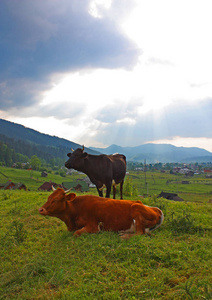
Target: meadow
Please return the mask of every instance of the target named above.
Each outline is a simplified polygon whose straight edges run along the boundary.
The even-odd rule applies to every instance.
[[[212,299],[212,223],[211,219],[212,205],[209,200],[212,199],[212,180],[200,176],[189,178],[189,184],[182,184],[183,176],[179,176],[154,172],[146,172],[146,183],[143,172],[132,172],[126,179],[124,195],[124,199],[140,200],[145,204],[158,207],[163,210],[165,217],[163,225],[150,236],[145,235],[135,236],[127,240],[121,240],[118,234],[113,232],[102,232],[98,234],[85,234],[78,238],[73,237],[73,233],[67,231],[65,224],[58,219],[39,215],[38,210],[46,201],[51,192],[41,192],[36,189],[45,181],[50,180],[58,183],[73,180],[82,175],[73,175],[68,178],[63,178],[58,175],[49,174],[47,178],[41,178],[40,172],[12,169],[0,167],[0,171],[13,181],[25,183],[29,190],[4,191],[0,189],[0,222],[1,226],[0,237],[0,253],[1,257],[0,274],[0,299],[167,299]],[[176,202],[156,197],[162,190],[176,193],[186,201]],[[96,194],[96,190],[92,189],[89,193]],[[5,180],[0,176],[1,181]]]

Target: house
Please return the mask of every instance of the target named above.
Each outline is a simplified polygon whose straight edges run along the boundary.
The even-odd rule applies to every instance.
[[[178,196],[178,195],[174,193],[164,192],[162,191],[158,196],[158,198],[162,197],[169,200],[178,201],[184,201],[183,199]]]
[[[13,189],[17,189],[22,190],[23,188],[26,192],[27,188],[25,185],[26,184],[21,183],[17,183],[16,185],[15,183],[15,187],[14,185]]]
[[[62,187],[62,186],[50,181],[51,182],[45,182],[37,189],[40,190],[47,191],[51,191],[52,190],[52,186],[54,186],[54,188],[57,188],[58,186],[61,187]]]
[[[89,189],[88,184],[85,182],[84,181],[80,181],[80,184],[79,181],[75,181],[73,182],[62,182],[62,187],[66,190],[72,189],[73,190],[83,192],[87,192]]]
[[[186,173],[185,172],[185,177],[190,177],[194,176],[194,172],[190,170]]]
[[[10,180],[5,183],[1,183],[0,185],[0,189],[8,190],[11,189],[9,190],[13,189],[14,185],[15,187],[15,183],[14,183]]]
[[[212,175],[205,175],[205,178],[212,178]]]
[[[42,171],[41,176],[42,177],[47,177],[48,175],[49,174],[45,171]]]
[[[204,173],[212,173],[212,170],[210,169],[204,169]]]
[[[0,183],[0,189],[7,190],[11,190],[20,189],[20,190],[22,189],[27,190],[27,187],[22,183],[13,183],[10,179],[8,182],[4,183],[5,184]]]

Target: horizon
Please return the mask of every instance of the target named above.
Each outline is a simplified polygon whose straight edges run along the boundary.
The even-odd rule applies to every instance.
[[[124,2],[120,0],[83,0],[76,2],[65,0],[55,0],[44,2],[29,0],[1,0],[0,5],[2,15],[0,19],[1,37],[0,102],[0,118],[22,125],[40,132],[92,147],[105,148],[115,143],[123,147],[129,145],[136,146],[150,143],[157,144],[170,144],[177,147],[196,147],[212,152],[212,79],[210,71],[212,67],[212,45],[209,38],[212,25],[211,12],[212,4],[210,0],[171,1],[167,0],[158,1],[130,0]]]
[[[114,146],[124,148],[134,148],[139,147],[145,145],[153,144],[154,145],[168,145],[173,146],[179,148],[197,148],[203,150],[205,150],[212,154],[212,152],[207,150],[207,149],[199,147],[192,147],[176,146],[172,144],[164,143],[153,143],[155,142],[146,143],[134,146],[123,146],[116,144],[112,144],[108,146],[104,147],[87,146],[87,145],[82,144],[82,145],[77,143],[77,142],[63,138],[53,135],[48,134],[41,132],[29,127],[24,126],[24,125],[13,122],[3,119],[2,120],[10,122],[16,125],[20,125],[27,129],[34,130],[40,134],[42,134],[57,138],[66,140],[66,141],[78,144],[79,145],[87,147],[85,148],[90,148],[105,149]]]

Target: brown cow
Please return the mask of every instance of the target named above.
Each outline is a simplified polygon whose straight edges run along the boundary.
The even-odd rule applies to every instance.
[[[65,223],[69,231],[75,231],[74,235],[79,236],[84,233],[98,233],[101,229],[108,231],[121,232],[122,238],[127,238],[135,234],[142,234],[149,233],[154,230],[162,224],[164,217],[163,213],[159,208],[146,206],[139,201],[125,200],[117,200],[90,195],[76,196],[76,193],[66,193],[63,189],[59,188],[48,197],[47,202],[39,209],[39,213],[45,216],[47,215],[59,218]]]

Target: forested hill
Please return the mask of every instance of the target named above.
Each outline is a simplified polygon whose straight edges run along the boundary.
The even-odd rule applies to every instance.
[[[60,166],[64,166],[64,163],[67,159],[67,155],[71,150],[71,148],[75,149],[83,146],[62,138],[41,133],[32,129],[1,119],[0,120],[0,163],[2,162],[8,166],[10,166],[12,162],[24,162],[29,159],[34,155],[38,156],[45,163]],[[85,148],[88,153],[93,154],[98,154],[102,153],[106,154],[121,153],[126,156],[128,161],[138,162],[138,163],[146,161],[148,163],[163,162],[161,163],[174,162],[182,162],[186,163],[193,162],[212,162],[212,153],[200,148],[194,148],[176,147],[172,145],[166,145],[146,144],[135,147],[121,147],[116,145],[112,145],[106,148]]]
[[[71,151],[71,148],[75,149],[82,146],[75,143],[58,137],[40,133],[40,132],[34,130],[15,123],[0,119],[0,162],[4,162],[8,166],[17,161],[25,162],[27,158],[30,159],[34,155],[38,156],[39,158],[47,163],[52,163],[58,165],[64,165],[64,163],[67,159],[67,153]],[[99,154],[96,151],[86,148],[86,151],[93,154]]]
[[[0,134],[4,135],[10,138],[17,140],[21,140],[35,144],[42,145],[46,146],[46,145],[50,146],[68,148],[72,148],[74,149],[79,147],[80,145],[62,138],[59,138],[55,136],[51,136],[46,134],[43,134],[39,132],[21,125],[1,119],[0,120]]]

